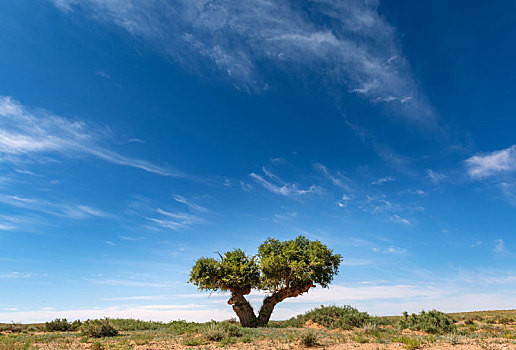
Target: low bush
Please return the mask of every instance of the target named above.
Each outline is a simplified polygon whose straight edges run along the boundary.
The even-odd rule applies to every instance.
[[[70,331],[72,327],[71,323],[68,322],[67,319],[60,319],[58,318],[54,320],[49,322],[45,322],[45,327],[48,332],[65,332]]]
[[[350,306],[345,306],[341,307],[335,306],[322,306],[284,322],[284,326],[298,327],[302,327],[308,320],[330,329],[334,329],[338,328],[348,330],[356,327],[360,327],[372,320],[371,316],[367,313],[358,311],[357,309]]]
[[[138,331],[151,330],[166,329],[167,325],[161,322],[145,321],[137,319],[110,319],[111,323],[118,329],[122,331]]]
[[[97,338],[106,337],[110,337],[118,335],[118,329],[114,327],[110,320],[106,318],[107,319],[95,320],[88,320],[82,324],[81,329],[84,334],[91,337]]]
[[[307,347],[311,347],[317,345],[317,336],[316,332],[312,330],[310,330],[303,332],[300,336],[300,340],[303,345]]]
[[[177,320],[179,321],[173,321],[168,324],[168,329],[172,334],[177,335],[182,335],[182,334],[198,332],[207,327],[207,326],[213,322],[211,322],[207,324],[201,324],[193,322],[189,322],[181,320]]]
[[[400,321],[399,325],[401,329],[420,330],[429,333],[437,334],[444,333],[449,333],[455,331],[456,327],[452,318],[441,312],[436,310],[433,310],[428,312],[423,311],[419,314],[413,314],[409,316],[407,312],[404,312],[403,317]]]
[[[222,340],[225,336],[226,334],[225,330],[216,324],[212,324],[205,330],[204,335],[207,340],[214,341],[218,341]]]

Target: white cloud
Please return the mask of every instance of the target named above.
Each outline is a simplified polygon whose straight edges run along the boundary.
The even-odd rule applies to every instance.
[[[501,239],[497,239],[496,241],[495,239],[495,245],[493,249],[493,251],[497,253],[502,254],[506,252],[505,245],[505,241]]]
[[[284,183],[276,184],[269,181],[265,179],[261,176],[251,172],[250,177],[251,177],[261,184],[264,188],[273,193],[289,197],[296,196],[300,196],[312,193],[320,193],[322,190],[319,186],[313,185],[305,189],[300,189],[296,184],[288,183]]]
[[[353,191],[352,190],[353,183],[349,178],[344,175],[340,173],[332,174],[325,165],[319,163],[315,163],[314,168],[322,173],[325,177],[327,179],[336,186],[341,188],[349,192]]]
[[[178,195],[174,195],[173,198],[176,201],[180,203],[185,205],[192,210],[202,212],[206,212],[209,210],[208,209],[195,203],[188,199],[183,196]]]
[[[372,182],[373,185],[380,185],[388,182],[392,182],[396,180],[397,179],[393,176],[389,176],[381,178],[380,178]]]
[[[441,172],[435,171],[431,169],[426,169],[426,171],[427,175],[434,184],[438,184],[447,179],[447,175]]]
[[[390,218],[393,222],[406,225],[410,225],[411,223],[408,219],[401,217],[398,215],[392,215]]]
[[[467,169],[467,171],[471,178],[476,179],[481,179],[497,175],[516,171],[516,145],[511,146],[511,147],[501,150],[486,154],[478,154],[469,158],[465,161]]]
[[[128,280],[108,279],[86,279],[86,281],[96,284],[101,285],[117,286],[138,287],[170,287],[169,283],[153,282],[142,281],[132,280]]]
[[[0,194],[0,203],[7,204],[19,208],[27,209],[59,217],[65,217],[75,219],[81,219],[91,217],[106,217],[110,215],[90,206],[79,204],[64,203],[56,201],[48,201],[43,199],[23,197],[15,195]],[[11,222],[20,221],[20,218],[14,218],[10,217]]]
[[[337,205],[341,208],[347,207],[348,203],[351,199],[348,195],[344,194],[343,194],[341,198],[342,199],[337,202]]]
[[[28,273],[12,272],[8,273],[0,274],[0,279],[13,279],[24,278],[28,278],[32,277],[32,275]]]
[[[56,154],[67,157],[73,157],[89,155],[111,163],[140,169],[149,172],[165,176],[185,176],[179,172],[159,166],[143,160],[126,157],[101,145],[101,141],[107,138],[107,132],[93,128],[81,122],[73,122],[67,119],[39,110],[33,112],[10,97],[0,96],[0,155],[4,156],[3,161],[19,162],[28,159],[34,161],[38,160],[42,154]]]
[[[190,71],[201,74],[211,71],[230,81],[240,89],[259,91],[269,89],[267,74],[271,66],[280,71],[338,86],[372,101],[396,105],[406,119],[429,119],[433,117],[427,103],[413,80],[408,63],[403,58],[397,43],[395,31],[378,12],[378,1],[326,0],[312,1],[310,5],[302,8],[297,4],[283,0],[273,1],[262,0],[250,2],[234,0],[180,0],[174,1],[142,0],[50,0],[59,8],[70,14],[75,6],[96,19],[113,23],[136,37],[146,41]]]

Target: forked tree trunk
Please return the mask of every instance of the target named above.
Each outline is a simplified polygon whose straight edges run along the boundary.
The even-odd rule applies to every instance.
[[[237,315],[240,321],[242,327],[250,327],[252,328],[257,327],[257,319],[255,315],[252,307],[241,292],[232,292],[232,297],[229,299],[228,304],[232,305],[233,309]]]
[[[232,306],[240,321],[242,327],[248,327],[253,328],[266,326],[268,323],[275,306],[280,302],[289,297],[296,297],[308,291],[311,288],[316,286],[311,283],[305,286],[299,287],[293,287],[282,289],[265,298],[257,318],[252,307],[243,295],[249,294],[250,290],[232,290],[232,295],[227,304],[232,305]]]
[[[267,325],[269,321],[275,306],[280,302],[287,298],[292,297],[296,297],[308,291],[312,287],[316,287],[311,283],[307,285],[300,287],[294,287],[282,289],[272,295],[265,298],[257,319],[257,326],[261,327]]]

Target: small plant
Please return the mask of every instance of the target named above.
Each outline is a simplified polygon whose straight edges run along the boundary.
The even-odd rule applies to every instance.
[[[113,325],[108,318],[100,320],[88,320],[82,324],[81,329],[84,334],[95,338],[110,337],[118,335],[118,331]]]
[[[303,332],[300,337],[301,342],[304,346],[309,347],[311,347],[317,345],[317,335],[313,330],[310,330]]]
[[[421,345],[421,343],[419,339],[410,337],[402,336],[398,336],[400,337],[396,337],[392,340],[403,344],[405,349],[410,350],[418,349]]]
[[[211,324],[206,330],[204,334],[204,335],[207,340],[214,341],[219,341],[223,339],[226,334],[226,332],[221,327],[216,324]]]
[[[189,336],[190,337],[185,337],[182,342],[184,344],[182,345],[191,346],[198,346],[202,344],[202,339]]]
[[[91,347],[92,350],[104,350],[104,346],[99,342],[97,341],[93,343]]]
[[[244,343],[250,343],[252,342],[252,338],[249,336],[245,336],[241,338],[241,342]]]
[[[399,325],[401,329],[420,330],[429,333],[437,334],[440,333],[449,333],[455,331],[456,327],[452,318],[441,312],[436,310],[433,310],[428,312],[423,311],[419,314],[413,314],[409,316],[407,312],[404,312],[403,317],[400,321]]]
[[[352,335],[351,334],[350,339],[355,342],[362,344],[369,343],[370,340],[359,333],[356,333]]]
[[[223,347],[227,346],[228,345],[234,344],[236,341],[234,337],[226,336],[220,340],[220,346]]]

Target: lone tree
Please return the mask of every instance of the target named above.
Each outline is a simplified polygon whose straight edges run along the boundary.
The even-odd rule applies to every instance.
[[[257,256],[248,256],[242,249],[237,249],[227,252],[218,259],[204,257],[197,260],[190,273],[190,278],[189,282],[197,286],[200,290],[230,292],[231,296],[228,302],[233,308],[239,318],[241,325],[245,327],[254,327],[267,325],[275,306],[286,298],[299,296],[318,284],[324,288],[328,286],[338,272],[338,268],[342,259],[341,254],[336,254],[319,241],[312,241],[303,236],[298,236],[295,240],[280,241],[276,239],[269,238],[259,246]],[[245,297],[253,289],[266,291],[270,294],[264,298],[262,306],[257,317],[252,307]]]

